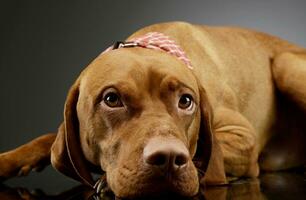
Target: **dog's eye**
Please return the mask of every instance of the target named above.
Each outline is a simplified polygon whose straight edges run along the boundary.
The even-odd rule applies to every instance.
[[[103,100],[106,105],[110,107],[122,107],[123,105],[118,94],[114,92],[110,92],[108,93],[104,96]]]
[[[193,103],[193,99],[191,95],[187,94],[183,94],[180,98],[178,104],[179,108],[183,109],[187,109],[192,107]]]

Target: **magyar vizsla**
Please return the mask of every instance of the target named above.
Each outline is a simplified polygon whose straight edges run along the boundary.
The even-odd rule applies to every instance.
[[[106,182],[117,197],[129,198],[162,193],[170,191],[185,196],[192,196],[198,193],[200,184],[226,184],[230,177],[257,177],[260,170],[277,170],[300,166],[305,164],[306,85],[306,50],[273,36],[241,28],[201,26],[180,22],[153,25],[142,29],[129,37],[126,43],[119,43],[98,56],[80,75],[69,91],[64,110],[64,121],[60,126],[57,134],[48,134],[18,148],[0,155],[0,176],[3,180],[18,175],[25,175],[32,169],[41,169],[51,162],[56,169],[66,175],[98,189]],[[105,181],[100,181],[95,185],[90,172],[104,173]]]

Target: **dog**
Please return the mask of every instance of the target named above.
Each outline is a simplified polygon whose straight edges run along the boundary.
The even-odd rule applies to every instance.
[[[224,185],[234,178],[247,177],[257,177],[260,171],[276,171],[305,165],[306,161],[305,155],[306,83],[306,50],[276,37],[244,28],[228,27],[214,27],[195,25],[184,22],[170,22],[148,26],[134,33],[124,42],[117,43],[97,57],[79,76],[68,93],[64,110],[64,120],[57,132],[44,135],[11,151],[0,154],[0,177],[4,180],[14,176],[26,175],[32,169],[39,171],[51,162],[54,168],[65,175],[99,190],[105,183],[118,198],[133,198],[170,192],[189,197],[197,194],[202,185]],[[91,176],[92,172],[104,174],[96,184]]]

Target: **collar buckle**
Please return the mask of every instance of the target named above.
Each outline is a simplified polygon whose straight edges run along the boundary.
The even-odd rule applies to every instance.
[[[135,47],[139,45],[135,42],[128,42],[118,41],[113,45],[113,49],[126,48]]]
[[[103,196],[104,196],[109,192],[109,188],[107,186],[106,174],[105,174],[101,176],[96,182],[93,187],[93,191],[94,190],[90,200],[100,200],[104,199]]]

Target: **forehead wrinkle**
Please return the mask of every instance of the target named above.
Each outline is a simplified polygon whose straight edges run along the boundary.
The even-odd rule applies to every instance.
[[[173,72],[168,69],[160,68],[151,66],[149,71],[148,73],[149,81],[148,79],[149,87],[149,91],[151,94],[155,92],[152,90],[156,90],[158,89],[159,91],[164,90],[171,90],[171,86],[174,91],[178,89],[183,87],[187,88],[196,94],[196,88],[194,88],[193,80],[186,78],[187,77],[180,74],[175,73],[177,72]]]
[[[165,89],[167,90],[171,90],[176,91],[182,88],[186,88],[190,90],[191,92],[195,94],[194,88],[190,87],[190,85],[183,82],[179,79],[175,78],[177,77],[170,76],[166,76],[168,77],[165,77],[161,83],[161,87],[164,91]]]
[[[112,55],[102,56],[94,62],[89,65],[87,70],[85,74],[85,79],[87,79],[88,85],[89,87],[93,87],[96,85],[101,85],[116,81],[125,80],[129,81],[136,80],[143,75],[139,75],[140,71],[136,69],[140,69],[140,64],[136,59],[131,56],[127,57],[128,56],[118,56]]]

